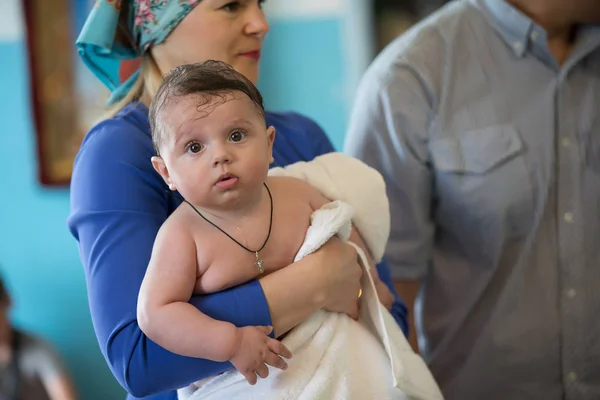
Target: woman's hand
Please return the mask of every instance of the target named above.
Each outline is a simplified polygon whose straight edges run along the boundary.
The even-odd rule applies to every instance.
[[[374,283],[380,303],[389,311],[391,311],[395,300],[394,296],[388,286],[380,280],[378,278]],[[376,271],[376,268],[372,269]]]
[[[323,296],[323,308],[331,311],[344,313],[356,320],[358,317],[358,296],[360,289],[360,281],[362,274],[362,269],[359,264],[356,250],[350,245],[343,243],[339,238],[334,237],[325,245],[314,254],[320,258],[314,265],[313,270],[317,269],[315,273],[324,284],[322,290]]]
[[[357,259],[357,254],[354,248],[335,237],[316,252],[286,267],[265,276],[259,279],[268,305],[275,337],[279,337],[305,320],[312,314],[320,309],[344,313],[355,319],[358,319],[358,296],[362,271]]]

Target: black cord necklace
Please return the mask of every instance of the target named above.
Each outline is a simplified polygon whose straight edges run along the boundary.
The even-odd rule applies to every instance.
[[[252,250],[248,248],[242,244],[230,235],[217,225],[208,219],[194,207],[191,203],[186,200],[182,198],[182,200],[188,204],[197,214],[210,224],[216,228],[245,250],[251,253],[254,253],[256,258],[254,265],[258,270],[261,275],[264,271],[264,266],[263,268],[264,261],[260,257],[259,252],[263,250],[267,243],[270,237],[272,227],[273,217],[273,199],[270,191],[265,182],[264,184],[266,189],[269,196],[270,202],[270,220],[268,233],[266,238],[264,242],[261,247],[257,250]]]

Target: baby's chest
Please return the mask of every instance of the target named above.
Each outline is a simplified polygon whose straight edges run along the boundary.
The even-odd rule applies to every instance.
[[[281,204],[274,207],[273,218],[269,233],[269,221],[256,221],[255,225],[239,231],[223,232],[216,229],[205,236],[202,248],[198,253],[200,276],[196,284],[196,293],[207,293],[219,291],[257,278],[265,274],[271,273],[292,263],[297,252],[302,244],[310,222],[310,216],[312,212],[309,205],[292,203],[286,204]]]

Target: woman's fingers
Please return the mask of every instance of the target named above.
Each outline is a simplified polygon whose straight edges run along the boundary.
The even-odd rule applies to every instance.
[[[347,315],[351,318],[355,320],[358,320],[359,310],[359,304],[357,300],[353,301],[352,301],[347,312]]]

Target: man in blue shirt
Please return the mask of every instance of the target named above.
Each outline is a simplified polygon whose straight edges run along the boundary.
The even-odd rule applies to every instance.
[[[428,362],[447,399],[545,399],[600,399],[600,328],[594,318],[600,313],[600,249],[597,243],[600,232],[600,38],[600,3],[593,0],[460,0],[451,3],[392,43],[373,63],[360,86],[345,149],[380,170],[386,179],[392,210],[392,231],[387,256],[402,296],[410,305],[418,292],[415,311],[421,353]]]

